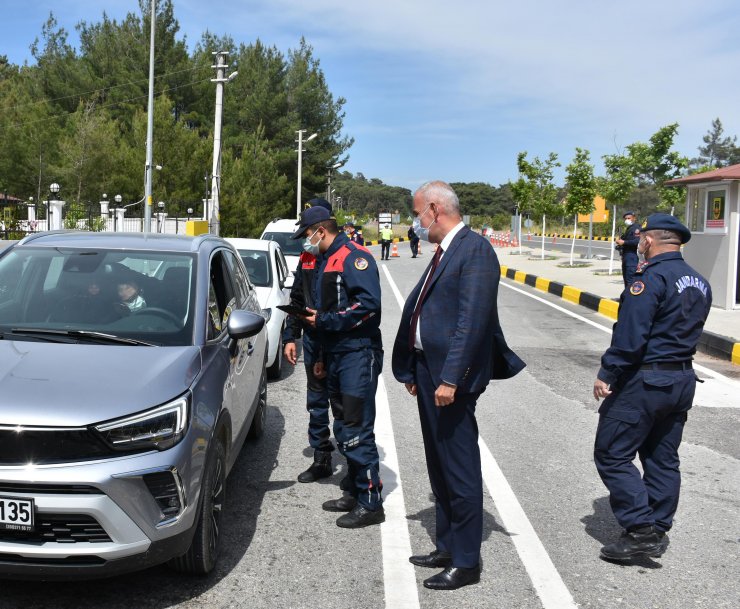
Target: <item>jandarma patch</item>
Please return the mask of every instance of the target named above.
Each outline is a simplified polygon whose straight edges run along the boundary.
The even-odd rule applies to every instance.
[[[367,260],[367,259],[360,257],[355,260],[355,261],[354,265],[357,270],[363,271],[367,269],[369,264]]]
[[[645,287],[645,284],[641,281],[635,281],[630,287],[630,293],[635,296],[640,294],[644,291]]]

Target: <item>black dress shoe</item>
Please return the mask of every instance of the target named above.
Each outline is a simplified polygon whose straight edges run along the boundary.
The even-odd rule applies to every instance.
[[[479,565],[472,568],[463,568],[450,566],[440,573],[424,580],[423,584],[427,588],[435,590],[453,590],[468,585],[479,583],[481,570]]]
[[[417,566],[429,568],[446,568],[452,565],[452,558],[450,552],[442,552],[435,550],[426,555],[415,555],[410,557],[408,561]]]
[[[638,557],[660,557],[665,551],[669,542],[667,535],[656,532],[652,525],[624,532],[618,541],[605,546],[601,549],[600,558],[612,561],[628,561]]]
[[[357,501],[353,496],[343,496],[338,499],[326,501],[322,504],[322,508],[326,511],[335,512],[350,512],[355,508]]]
[[[385,518],[384,509],[381,507],[374,511],[369,510],[358,503],[352,511],[338,518],[336,522],[337,526],[344,528],[360,528],[384,522]]]

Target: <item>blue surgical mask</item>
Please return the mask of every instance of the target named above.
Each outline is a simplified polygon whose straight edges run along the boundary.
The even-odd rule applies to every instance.
[[[428,227],[421,227],[421,219],[426,213],[429,209],[429,205],[427,208],[418,216],[414,218],[412,225],[414,231],[420,239],[429,242],[429,230],[436,221],[435,219]]]
[[[318,232],[318,228],[312,235],[304,239],[302,246],[304,251],[316,257],[320,256],[320,251],[319,244],[314,244],[310,241],[316,234]]]

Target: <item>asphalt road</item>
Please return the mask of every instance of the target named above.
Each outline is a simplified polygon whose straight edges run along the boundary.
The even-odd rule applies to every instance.
[[[662,558],[621,567],[598,559],[599,547],[620,534],[591,458],[598,405],[590,394],[600,355],[609,344],[609,319],[505,279],[499,292],[499,311],[509,343],[529,365],[516,379],[492,384],[479,400],[478,413],[486,479],[482,583],[453,592],[431,592],[420,583],[434,571],[410,567],[408,552],[422,553],[433,549],[434,515],[414,399],[391,377],[390,350],[401,314],[391,279],[404,299],[430,260],[429,254],[413,261],[402,247],[402,257],[380,264],[384,302],[382,329],[387,352],[378,399],[377,435],[382,457],[388,521],[383,525],[355,531],[336,528],[334,515],[321,511],[321,502],[339,496],[338,483],[344,473],[337,456],[335,476],[315,484],[297,484],[295,476],[309,465],[311,452],[306,443],[305,378],[302,366],[286,370],[282,379],[270,384],[268,430],[260,441],[246,446],[228,481],[224,550],[215,573],[206,578],[184,578],[163,567],[99,582],[45,584],[2,582],[0,608],[141,608],[200,607],[401,609],[406,608],[614,608],[665,609],[688,608],[737,609],[740,605],[739,529],[740,449],[739,381],[722,381],[700,372],[707,380],[689,419],[681,452],[684,487],[669,550]],[[727,363],[700,356],[698,362],[710,369],[727,370]]]

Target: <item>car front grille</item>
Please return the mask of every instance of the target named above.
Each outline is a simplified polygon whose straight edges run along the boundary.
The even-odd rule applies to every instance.
[[[10,465],[45,464],[92,460],[120,455],[114,451],[94,432],[84,428],[52,429],[25,427],[18,428],[2,427],[0,431],[0,465]]]
[[[28,543],[49,542],[73,544],[83,542],[98,543],[111,542],[110,537],[96,519],[88,515],[78,514],[53,514],[37,513],[35,516],[34,531],[0,530],[0,542],[15,542]]]

